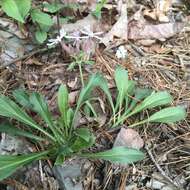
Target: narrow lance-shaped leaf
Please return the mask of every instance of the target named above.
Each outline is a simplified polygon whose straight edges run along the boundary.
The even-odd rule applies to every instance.
[[[131,113],[130,115],[132,115],[146,109],[154,108],[154,107],[170,104],[172,102],[172,98],[170,94],[168,92],[164,91],[163,92],[159,92],[153,93],[142,101],[143,102],[139,103]]]
[[[111,104],[112,109],[114,112],[114,108],[112,98],[108,88],[106,80],[99,74],[95,74],[91,76],[87,85],[81,90],[78,100],[77,104],[77,108],[76,108],[74,116],[73,122],[72,126],[74,124],[74,120],[76,116],[78,111],[83,103],[87,100],[88,100],[89,97],[92,91],[95,87],[100,87],[104,92],[107,96],[110,104]]]
[[[128,83],[129,85],[128,86],[127,93],[125,97],[125,113],[128,108],[129,104],[131,100],[131,96],[133,96],[135,88],[136,82],[131,80],[129,80]]]
[[[47,132],[41,127],[35,123],[35,122],[31,117],[30,118],[26,112],[25,112],[16,104],[10,99],[7,97],[3,95],[1,95],[0,98],[0,115],[6,117],[15,119],[28,125],[35,129],[36,129],[44,134],[53,140],[55,139]]]
[[[10,176],[11,175],[18,169],[26,164],[28,164],[35,160],[39,160],[43,158],[48,154],[48,151],[43,151],[45,152],[37,153],[33,153],[25,155],[19,156],[1,155],[0,156],[0,181]]]
[[[106,95],[109,102],[111,106],[113,113],[115,113],[115,110],[111,94],[109,90],[109,89],[106,79],[102,76],[100,74],[100,80],[98,85],[97,86],[101,88]]]
[[[155,122],[168,123],[172,123],[185,119],[186,115],[186,112],[184,108],[179,106],[177,107],[171,107],[163,109],[155,113],[148,118],[148,121],[151,122]]]
[[[123,69],[120,67],[118,67],[115,72],[115,81],[118,91],[117,99],[115,109],[116,111],[120,106],[120,109],[122,105],[124,100],[125,96],[127,96],[128,84],[129,86],[128,81],[128,72],[124,69]]]
[[[25,108],[33,109],[32,108],[32,104],[31,106],[29,95],[25,90],[21,89],[18,89],[13,91],[13,95],[16,101]]]
[[[58,95],[58,104],[59,110],[61,114],[62,119],[64,120],[66,126],[67,125],[68,127],[67,120],[67,113],[69,106],[68,101],[69,97],[67,87],[65,85],[61,85],[59,88]]]
[[[165,108],[157,112],[152,115],[147,119],[141,121],[133,124],[127,127],[133,128],[131,127],[133,127],[141,125],[145,123],[151,122],[166,123],[166,124],[170,123],[174,123],[181,120],[185,119],[186,115],[186,112],[184,108],[179,106],[177,107],[173,107]]]
[[[72,108],[69,108],[67,112],[67,123],[69,127],[72,123],[73,118],[74,116],[74,112]]]
[[[151,94],[152,90],[148,89],[143,89],[137,88],[135,92],[135,95],[131,102],[129,107],[126,111],[125,114],[127,115],[136,105],[138,103],[145,98]]]
[[[0,124],[0,132],[6,133],[10,135],[20,136],[29,138],[33,140],[40,141],[46,140],[43,138],[33,134],[30,132],[25,131],[15,127],[9,123],[2,123],[4,124]]]
[[[38,94],[40,93],[33,92],[31,96],[30,97],[30,101],[33,106],[33,109],[42,117],[49,127],[55,136],[56,138],[57,136],[56,130],[53,123],[51,114],[48,108],[48,106],[42,95]]]
[[[144,158],[144,154],[140,151],[136,149],[129,148],[121,146],[117,147],[115,147],[109,150],[103,152],[95,153],[84,153],[79,156],[84,157],[92,159],[101,159],[113,162],[114,163],[119,163],[126,164],[135,162],[143,159]]]
[[[94,117],[97,117],[97,114],[94,108],[93,108],[93,105],[90,103],[90,101],[88,100],[85,103],[86,103],[86,105],[85,108],[86,110],[89,109],[90,112],[89,113],[92,112],[92,113]],[[89,116],[89,114],[87,114]],[[85,110],[84,110],[85,111]],[[86,112],[85,112],[86,113]]]

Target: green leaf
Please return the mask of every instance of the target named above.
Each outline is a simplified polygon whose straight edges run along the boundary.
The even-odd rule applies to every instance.
[[[21,14],[19,9],[15,0],[2,0],[1,4],[2,6],[3,11],[9,16],[13,18],[22,23],[24,23],[24,19]]]
[[[77,64],[78,63],[74,61],[70,63],[67,69],[68,71],[72,71]]]
[[[67,111],[69,107],[68,99],[69,97],[68,91],[66,85],[62,85],[59,87],[58,96],[58,104],[59,110],[64,120],[67,120]]]
[[[159,92],[153,93],[149,96],[143,100],[144,101],[138,104],[140,105],[137,105],[130,115],[132,115],[146,109],[154,108],[154,107],[170,104],[172,102],[172,98],[170,94],[168,92],[164,91],[163,92]]]
[[[13,91],[13,95],[16,101],[25,108],[33,109],[32,108],[32,106],[29,99],[29,94],[23,89],[18,89]]]
[[[16,3],[20,13],[23,19],[24,19],[30,10],[31,8],[31,0],[14,0]]]
[[[38,93],[35,92],[34,91],[30,97],[30,101],[33,106],[33,110],[38,113],[47,124],[53,133],[55,137],[58,137],[58,133],[57,133],[54,125],[52,120],[52,116],[48,108],[48,106],[42,95]]]
[[[145,89],[137,88],[135,91],[135,95],[133,99],[132,97],[132,100],[128,109],[126,110],[125,114],[128,114],[137,104],[138,103],[145,98],[151,94],[152,90],[150,89]]]
[[[185,119],[186,115],[186,112],[184,108],[179,106],[177,107],[171,107],[163,109],[155,113],[148,118],[148,122],[155,122],[168,123],[172,123]]]
[[[95,87],[100,87],[104,92],[106,94],[113,111],[114,113],[114,107],[111,95],[109,91],[108,84],[107,86],[107,82],[98,72],[97,74],[93,74],[90,78],[88,83],[81,91],[78,99],[77,106],[76,110],[75,111],[73,122],[74,124],[74,120],[76,116],[78,111],[83,103],[87,100],[88,100],[90,95],[92,91]]]
[[[78,136],[77,137],[74,143],[73,144],[72,146],[71,144],[71,148],[74,152],[78,152],[84,149],[86,149],[92,146],[95,142],[95,138],[93,134],[91,132],[91,135],[89,139],[89,141],[84,140],[84,135],[83,138],[82,138]]]
[[[120,67],[118,67],[115,72],[115,81],[118,92],[116,104],[115,109],[116,110],[120,107],[121,109],[124,100],[127,95],[128,85],[128,72],[124,69]]]
[[[74,113],[73,109],[69,108],[67,112],[67,120],[66,118],[68,127],[70,127],[72,123],[74,115]]]
[[[38,9],[34,9],[31,11],[31,15],[33,22],[37,22],[37,23],[50,26],[53,25],[53,21],[50,16],[51,15],[49,15],[45,13],[44,13]]]
[[[97,117],[96,111],[95,110],[90,102],[90,101],[87,100],[85,103],[84,111],[86,115],[86,116],[90,116],[90,113],[92,113],[94,117]]]
[[[0,155],[0,181],[8,177],[13,174],[16,170],[25,165],[30,163],[35,160],[39,160],[43,158],[48,154],[48,151],[43,151],[45,152],[37,153],[33,153],[25,155],[20,156]]]
[[[49,4],[48,2],[44,2],[43,5],[46,10],[47,8],[47,12],[54,13],[58,12],[63,6],[63,5],[59,3],[55,3]]]
[[[59,154],[56,159],[54,165],[62,165],[64,163],[65,159],[65,155],[63,154]]]
[[[42,95],[36,92],[33,92],[30,97],[30,101],[33,106],[33,110],[35,110],[44,120],[49,126],[53,126],[53,122],[51,117],[51,113],[49,111],[48,106]]]
[[[79,9],[80,9],[80,5],[77,3],[65,3],[63,6],[63,8],[73,9],[71,10],[76,11]]]
[[[16,104],[10,99],[7,97],[3,95],[0,95],[0,115],[6,117],[15,119],[28,125],[35,129],[36,129],[46,135],[53,140],[54,140],[54,138],[42,128],[36,124],[34,120],[30,117],[28,116],[26,112],[25,112]]]
[[[5,124],[0,124],[0,130],[1,134],[3,132],[8,134],[11,135],[26,137],[37,141],[42,141],[46,139],[43,138],[33,134],[30,132],[25,131],[15,127],[8,123],[3,123]]]
[[[136,149],[129,148],[121,146],[119,147],[115,147],[109,150],[103,152],[95,153],[83,153],[79,156],[84,157],[86,157],[92,159],[101,159],[113,162],[114,163],[119,163],[126,164],[135,162],[143,159],[144,158],[144,154],[140,151]]]
[[[75,130],[75,134],[83,139],[87,142],[89,142],[89,141],[91,137],[91,133],[89,129],[85,128],[78,128]]]
[[[47,38],[47,32],[40,30],[39,30],[35,32],[35,36],[36,40],[40,43],[43,43]]]
[[[92,12],[92,16],[93,15],[99,19],[101,18],[101,10],[106,2],[108,1],[106,0],[103,0],[99,1],[100,2],[96,5],[96,9]]]

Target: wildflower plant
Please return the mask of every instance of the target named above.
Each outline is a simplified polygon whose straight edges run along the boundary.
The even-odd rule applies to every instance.
[[[135,87],[135,82],[128,79],[128,75],[127,71],[118,66],[115,73],[115,81],[117,89],[117,96],[116,100],[113,100],[106,81],[100,74],[93,74],[90,78],[87,84],[83,86],[79,95],[75,109],[69,106],[68,97],[69,97],[67,88],[65,85],[61,85],[58,92],[58,106],[60,114],[59,117],[54,118],[52,114],[49,110],[46,102],[42,95],[36,92],[28,93],[23,90],[17,90],[13,92],[14,101],[4,95],[0,95],[0,115],[11,119],[11,121],[0,124],[0,132],[6,133],[12,135],[21,136],[26,138],[42,149],[38,152],[21,155],[0,155],[0,180],[2,180],[14,173],[19,168],[36,160],[45,159],[51,159],[56,164],[62,164],[67,159],[75,155],[76,156],[94,159],[101,159],[110,161],[114,163],[131,163],[143,159],[144,155],[141,151],[122,146],[120,147],[115,147],[106,151],[95,153],[88,152],[87,149],[95,144],[95,137],[90,129],[85,126],[79,127],[75,125],[78,113],[86,103],[91,101],[93,97],[91,95],[95,87],[97,87],[101,89],[107,97],[109,103],[113,114],[108,124],[111,127],[117,127],[124,122],[130,117],[139,113],[145,110],[149,110],[157,107],[170,105],[172,101],[171,95],[167,91],[159,92],[155,92],[148,89],[140,89]],[[154,113],[145,119],[129,125],[128,127],[132,127],[139,126],[145,123],[157,122],[162,123],[173,123],[184,119],[186,115],[184,108],[178,106],[176,107],[175,106],[164,108]],[[29,116],[30,110],[38,115],[44,122],[37,123],[33,118]],[[21,123],[19,127],[14,126],[15,120]]]
[[[0,180],[2,180],[13,174],[16,170],[25,165],[37,160],[42,160],[51,159],[56,164],[62,164],[67,159],[73,156],[95,159],[102,159],[118,163],[131,163],[143,159],[144,155],[141,151],[125,147],[115,147],[106,151],[95,153],[90,153],[87,149],[95,144],[95,137],[90,129],[85,126],[80,127],[76,127],[75,123],[76,123],[78,112],[86,102],[91,100],[91,92],[97,87],[101,89],[105,93],[112,108],[114,108],[111,96],[105,79],[99,74],[93,74],[86,85],[82,88],[78,98],[75,109],[69,106],[68,97],[68,91],[65,85],[61,85],[59,89],[57,98],[58,102],[58,107],[60,114],[58,117],[53,117],[52,113],[49,110],[46,102],[42,95],[36,92],[29,93],[23,90],[17,90],[13,92],[14,101],[4,95],[0,95],[0,116],[12,119],[8,122],[2,123],[0,125],[0,132],[6,133],[12,135],[24,137],[39,147],[40,151],[35,152],[22,155],[0,155]],[[37,114],[42,120],[40,124],[28,115],[32,112]]]

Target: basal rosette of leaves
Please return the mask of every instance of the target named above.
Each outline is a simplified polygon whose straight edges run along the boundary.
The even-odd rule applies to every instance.
[[[60,111],[59,117],[53,117],[52,113],[49,111],[47,103],[41,94],[35,92],[29,93],[23,90],[17,90],[13,92],[14,101],[4,95],[0,95],[0,115],[11,119],[11,122],[1,123],[0,126],[0,131],[12,135],[21,136],[26,138],[39,147],[43,147],[43,151],[22,155],[0,155],[0,180],[3,180],[12,174],[19,168],[36,160],[50,159],[56,164],[62,164],[66,158],[67,159],[73,156],[77,156],[92,159],[101,159],[118,163],[131,163],[144,159],[144,154],[139,150],[133,149],[126,147],[116,147],[102,152],[90,153],[87,149],[95,144],[95,137],[92,132],[88,127],[75,127],[78,113],[83,107],[86,104],[93,108],[91,101],[93,97],[92,93],[95,88],[98,88],[102,90],[106,96],[112,111],[112,116],[108,122],[106,127],[116,127],[127,120],[130,117],[140,113],[144,110],[150,110],[157,107],[164,107],[143,120],[132,124],[128,127],[133,127],[147,123],[157,122],[160,123],[173,123],[184,119],[186,115],[185,109],[181,107],[165,107],[170,105],[172,101],[171,95],[167,91],[159,92],[154,92],[149,89],[144,89],[136,88],[135,82],[128,79],[128,72],[120,67],[118,67],[115,72],[115,81],[117,93],[117,97],[114,101],[109,89],[107,82],[103,76],[99,73],[91,75],[88,81],[81,90],[75,108],[69,106],[69,95],[67,87],[64,85],[60,85],[57,98],[59,113]],[[36,114],[44,121],[39,124],[30,115],[31,112]],[[15,120],[20,123],[20,127],[13,125]]]

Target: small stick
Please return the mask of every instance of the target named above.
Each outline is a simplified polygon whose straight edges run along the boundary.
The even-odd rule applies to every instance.
[[[148,145],[145,145],[145,148],[150,158],[158,170],[165,179],[171,183],[171,185],[178,189],[180,188],[178,186],[174,184],[173,180],[168,176],[167,175],[165,172],[156,161],[154,158],[153,154],[152,153],[148,147]]]
[[[50,49],[52,49],[52,46],[51,48],[47,47],[44,48],[40,49],[39,49],[32,51],[27,54],[22,56],[23,57],[19,57],[7,63],[1,65],[0,68],[1,69],[5,68],[9,66],[10,66],[10,65],[22,60],[30,57],[38,53],[41,53],[46,51]]]

